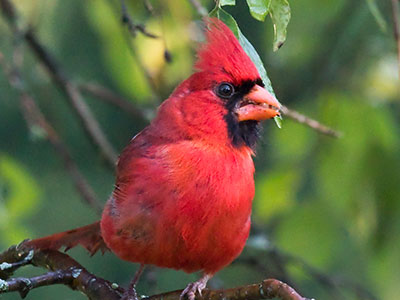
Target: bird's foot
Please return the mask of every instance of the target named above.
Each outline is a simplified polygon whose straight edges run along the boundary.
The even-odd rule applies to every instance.
[[[198,281],[188,284],[188,285],[183,291],[180,296],[180,300],[188,299],[189,300],[195,300],[195,297],[197,291],[200,296],[202,295],[202,290],[205,288],[208,281],[212,276],[213,275],[208,274],[204,274]]]

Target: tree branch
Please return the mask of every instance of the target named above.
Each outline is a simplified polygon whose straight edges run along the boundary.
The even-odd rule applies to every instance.
[[[99,214],[101,214],[102,206],[98,200],[93,190],[86,179],[80,171],[77,165],[73,159],[66,145],[56,131],[46,119],[40,110],[33,97],[28,94],[25,88],[25,84],[23,81],[19,71],[16,67],[12,68],[7,65],[1,52],[0,53],[0,63],[3,67],[4,73],[10,84],[19,93],[20,99],[20,107],[21,111],[24,116],[29,128],[40,128],[45,133],[45,137],[50,143],[63,161],[64,165],[72,180],[78,192],[85,201],[88,204]]]
[[[141,109],[134,105],[127,99],[117,94],[108,88],[93,82],[83,83],[78,85],[78,88],[83,92],[91,95],[97,98],[115,106],[135,117],[138,117],[143,120],[149,122],[151,119],[151,115],[153,114],[153,110],[149,110]]]
[[[47,250],[45,251],[34,251],[30,263],[35,266],[44,268],[53,271],[40,276],[29,278],[10,278],[6,277],[0,280],[0,294],[10,292],[16,291],[20,292],[21,296],[26,296],[29,291],[40,286],[56,284],[65,284],[74,290],[78,290],[84,294],[90,299],[101,299],[118,300],[125,291],[117,285],[96,276],[90,273],[76,261],[66,254],[57,251]],[[6,262],[10,264],[15,263],[26,257],[32,250],[25,247],[23,243],[17,246],[13,246],[4,252],[0,254],[0,263]]]
[[[84,101],[82,96],[79,91],[68,79],[64,72],[54,58],[40,42],[32,30],[24,32],[18,28],[17,23],[18,15],[12,3],[8,0],[0,0],[0,5],[3,14],[7,20],[10,26],[16,34],[22,36],[38,59],[45,67],[50,75],[56,83],[66,95],[69,102],[81,121],[84,128],[90,139],[100,150],[106,159],[110,166],[114,169],[117,158],[117,154],[101,129],[99,124],[89,107]]]
[[[57,251],[47,250],[37,250],[33,251],[22,244],[12,247],[0,254],[0,266],[5,266],[4,270],[0,269],[0,294],[11,292],[19,292],[21,297],[25,297],[30,290],[47,285],[62,284],[69,286],[72,290],[78,290],[85,294],[89,299],[96,300],[116,300],[121,298],[125,290],[116,284],[95,276],[89,272],[77,262],[66,254]],[[286,284],[275,279],[267,279],[260,283],[224,290],[204,290],[202,295],[195,298],[199,300],[250,300],[279,298],[285,300],[307,300],[301,296],[292,288]],[[12,272],[7,272],[7,267],[13,271],[18,268],[29,263],[34,266],[45,268],[51,271],[39,276],[28,278],[23,277],[11,278]],[[145,298],[151,300],[179,300],[182,290],[175,291],[151,296]],[[17,264],[22,261],[25,263]]]
[[[202,296],[197,296],[196,300],[220,300],[224,299],[229,300],[247,300],[270,299],[278,298],[284,300],[306,300],[308,299],[301,296],[292,288],[286,284],[276,279],[267,279],[260,283],[223,290],[210,290],[206,289],[202,291]],[[181,290],[175,291],[147,297],[148,300],[176,300],[180,298]]]

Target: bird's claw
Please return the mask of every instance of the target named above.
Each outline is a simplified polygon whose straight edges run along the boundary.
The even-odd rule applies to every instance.
[[[188,285],[182,292],[180,296],[180,300],[185,300],[185,296],[189,300],[195,300],[196,292],[201,296],[202,296],[202,291],[205,289],[207,282],[211,276],[209,275],[204,275],[202,278],[195,282],[188,284]]]
[[[202,291],[205,287],[205,285],[202,285],[197,282],[193,282],[195,283],[190,283],[183,291],[180,296],[180,300],[183,300],[187,299],[184,297],[186,296],[188,300],[195,300],[196,291],[201,297],[202,295]]]

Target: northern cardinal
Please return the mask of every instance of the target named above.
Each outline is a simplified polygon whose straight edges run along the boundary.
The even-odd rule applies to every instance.
[[[208,19],[207,43],[200,48],[195,66],[196,72],[178,86],[167,100],[159,107],[157,115],[150,125],[133,138],[121,154],[117,166],[115,189],[106,204],[100,221],[90,225],[28,242],[30,246],[40,249],[58,249],[63,246],[70,248],[80,244],[92,253],[108,249],[124,260],[137,263],[181,270],[188,272],[202,271],[204,275],[197,281],[188,285],[181,295],[193,300],[196,293],[204,289],[208,280],[218,271],[233,261],[241,252],[249,235],[251,207],[255,189],[254,180],[253,150],[259,137],[260,121],[278,116],[280,104],[266,89],[254,64],[242,48],[230,29],[218,19]]]

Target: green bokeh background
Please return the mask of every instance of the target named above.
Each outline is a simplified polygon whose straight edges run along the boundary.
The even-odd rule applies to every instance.
[[[390,23],[390,3],[378,3],[387,24],[386,32],[381,30],[364,0],[305,0],[291,2],[292,14],[286,43],[278,52],[272,52],[273,30],[269,18],[263,24],[252,18],[244,1],[237,1],[237,6],[227,8],[237,21],[242,31],[258,51],[265,64],[276,93],[282,103],[343,132],[342,139],[330,138],[285,118],[281,131],[270,121],[265,123],[263,139],[257,150],[256,165],[256,197],[254,203],[252,235],[239,261],[218,273],[211,286],[217,288],[253,283],[272,277],[287,281],[306,297],[320,299],[367,299],[365,295],[358,295],[354,290],[357,284],[369,290],[379,299],[397,299],[399,294],[400,266],[400,96],[395,49]],[[155,107],[161,99],[165,99],[177,84],[191,73],[198,39],[195,23],[200,19],[188,1],[152,1],[156,15],[149,14],[141,1],[130,1],[129,11],[135,21],[145,23],[149,30],[163,36],[173,59],[169,65],[163,57],[164,39],[152,40],[139,34],[133,39],[120,24],[118,1],[102,0],[87,1],[71,0],[14,0],[22,16],[19,24],[32,24],[40,39],[76,83],[94,81],[110,88],[141,107]],[[28,129],[19,109],[17,92],[11,88],[4,74],[0,71],[0,250],[27,238],[33,238],[87,224],[96,220],[97,216],[80,198],[59,157],[49,143],[34,131]],[[101,200],[105,202],[113,187],[113,175],[97,150],[88,140],[64,96],[53,84],[40,64],[25,45],[11,33],[4,20],[0,18],[0,50],[9,61],[15,46],[21,46],[24,57],[23,76],[28,88],[49,120],[69,146],[74,158]],[[109,139],[119,152],[147,123],[92,97],[85,97]],[[126,286],[138,266],[120,260],[109,253],[91,258],[81,249],[74,249],[69,253],[91,272]],[[198,275],[162,269],[151,268],[139,284],[139,293],[150,294],[182,288]],[[82,295],[61,285],[33,290],[27,299],[86,299]],[[337,288],[322,283],[315,270],[333,279]],[[26,268],[16,274],[23,276],[41,274],[42,270]],[[4,294],[0,299],[19,299],[18,294]],[[213,5],[212,1],[203,1],[210,10]]]

